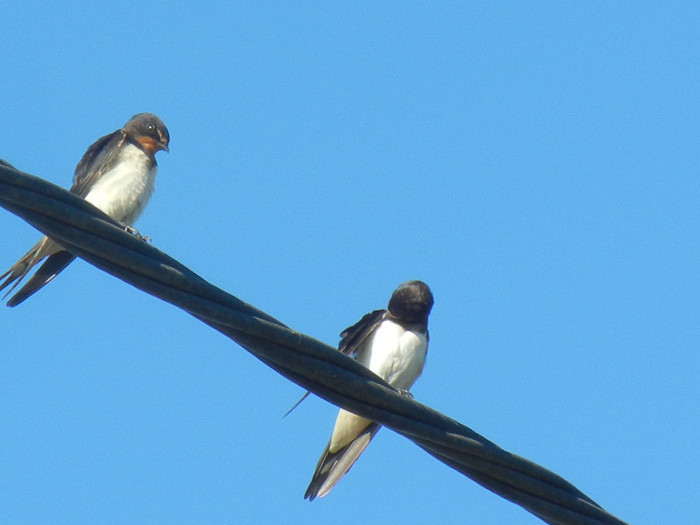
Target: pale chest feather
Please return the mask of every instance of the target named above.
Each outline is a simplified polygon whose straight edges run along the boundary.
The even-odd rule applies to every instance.
[[[89,202],[114,219],[128,225],[132,225],[144,209],[154,190],[154,182],[156,171],[156,167],[148,155],[132,144],[126,144],[123,149],[113,169],[105,173],[94,185],[84,199]]]
[[[385,320],[357,354],[357,361],[374,372],[396,388],[407,390],[411,387],[422,371],[426,357],[428,340],[426,335],[407,330],[393,321]],[[340,409],[329,445],[330,452],[335,452],[354,440],[371,421]]]
[[[422,371],[427,351],[427,338],[425,334],[420,334],[406,329],[393,321],[385,320],[378,328],[370,343],[367,353],[361,357],[364,365],[395,387],[402,389],[409,389],[413,384]]]

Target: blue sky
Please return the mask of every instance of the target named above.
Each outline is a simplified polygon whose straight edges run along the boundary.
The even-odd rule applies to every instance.
[[[89,144],[143,110],[157,113],[171,130],[171,155],[160,154],[156,194],[137,226],[153,243],[210,281],[300,330],[335,346],[338,333],[366,312],[384,306],[395,286],[408,279],[424,279],[435,293],[427,367],[413,390],[418,400],[472,427],[498,445],[558,472],[614,514],[631,523],[690,523],[698,520],[700,473],[698,408],[700,360],[700,56],[698,3],[575,2],[366,3],[215,3],[184,7],[169,2],[53,3],[27,1],[2,3],[0,157],[33,174],[69,187],[75,165]],[[336,408],[314,397],[285,419],[281,417],[302,391],[196,320],[78,260],[49,286],[16,309],[0,309],[3,350],[0,354],[0,520],[4,523],[352,523],[363,522],[529,524],[541,521],[461,476],[396,434],[383,430],[348,475],[327,497],[309,504],[302,496],[332,427]],[[8,267],[35,242],[38,233],[10,213],[1,212],[0,266]]]

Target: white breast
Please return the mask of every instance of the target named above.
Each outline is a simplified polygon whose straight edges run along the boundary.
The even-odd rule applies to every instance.
[[[357,355],[357,360],[396,388],[407,390],[411,387],[422,371],[427,351],[427,338],[424,334],[420,334],[406,329],[393,321],[385,320],[380,325],[372,338]],[[341,409],[338,414],[329,445],[330,452],[335,452],[350,443],[369,425],[370,421]]]
[[[378,328],[371,342],[370,351],[363,357],[364,365],[395,387],[402,389],[409,389],[413,384],[422,371],[427,351],[427,336],[406,329],[400,325],[390,320],[385,320]]]
[[[144,209],[154,190],[154,182],[156,169],[148,155],[132,144],[126,144],[121,151],[120,156],[113,169],[103,175],[84,198],[92,204],[114,219],[127,225],[132,225]]]

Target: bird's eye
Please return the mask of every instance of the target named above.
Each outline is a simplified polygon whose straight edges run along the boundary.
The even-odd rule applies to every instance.
[[[155,125],[151,123],[147,125],[147,129],[150,131],[154,131],[155,129]]]

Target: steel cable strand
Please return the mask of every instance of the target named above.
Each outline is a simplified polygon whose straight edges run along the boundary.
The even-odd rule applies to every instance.
[[[236,342],[282,375],[331,402],[382,424],[412,440],[433,456],[490,490],[519,505],[549,524],[581,524],[624,523],[605,511],[567,481],[542,467],[505,451],[463,425],[398,393],[371,372],[325,344],[288,328],[276,319],[210,284],[182,264],[134,236],[124,232],[121,226],[89,204],[62,189],[35,177],[20,172],[0,160],[0,204],[87,261],[138,288],[186,311]]]

